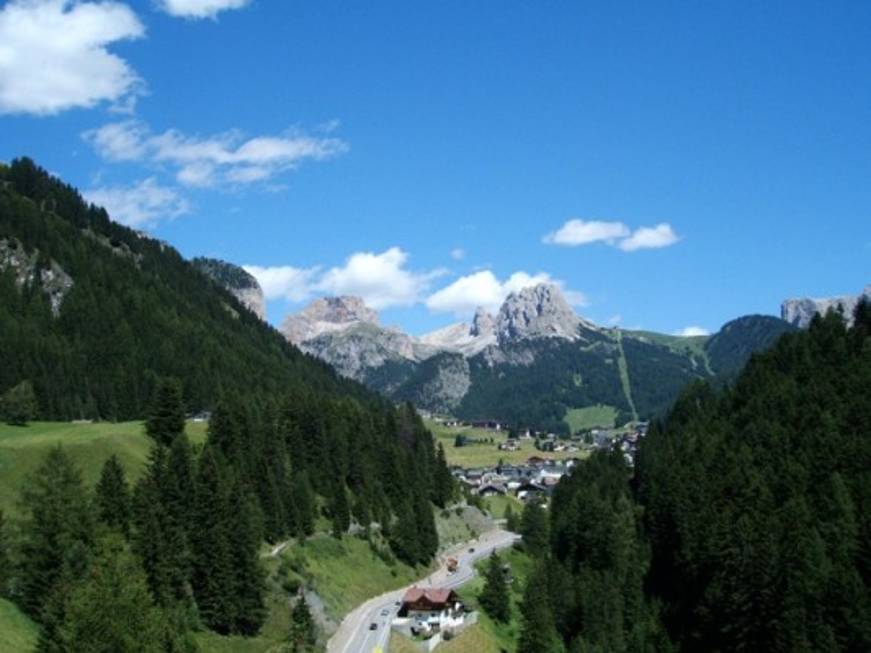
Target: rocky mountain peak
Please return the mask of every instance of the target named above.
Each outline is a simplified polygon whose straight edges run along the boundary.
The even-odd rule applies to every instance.
[[[824,315],[830,310],[842,312],[848,325],[852,324],[853,314],[858,303],[863,296],[871,300],[871,283],[864,288],[862,295],[854,296],[848,295],[826,298],[797,298],[785,300],[781,306],[781,315],[782,319],[799,328],[807,328],[816,314]]]
[[[304,309],[296,314],[287,316],[279,329],[287,339],[298,345],[327,333],[342,331],[359,324],[379,325],[378,313],[366,305],[362,298],[354,296],[338,296],[316,298]]]
[[[473,318],[471,326],[469,330],[469,334],[474,337],[485,336],[494,334],[496,329],[496,321],[493,315],[488,312],[484,307],[478,307]]]
[[[366,305],[362,298],[354,296],[337,296],[335,297],[323,297],[315,300],[305,309],[300,314],[310,319],[338,324],[361,322],[372,324],[379,324],[379,318],[378,313]]]
[[[510,294],[501,307],[496,322],[497,335],[500,341],[545,337],[554,337],[572,339],[578,338],[578,329],[582,322],[569,305],[559,288],[552,284],[542,283]]]

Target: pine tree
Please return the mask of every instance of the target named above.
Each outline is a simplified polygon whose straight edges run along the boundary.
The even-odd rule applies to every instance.
[[[343,482],[336,485],[331,506],[332,528],[332,532],[333,536],[339,539],[347,532],[350,525],[350,511],[348,503],[346,490]]]
[[[521,519],[520,528],[524,546],[531,554],[536,556],[544,554],[549,546],[549,526],[547,513],[537,500],[531,499],[525,504]]]
[[[294,534],[301,540],[314,534],[315,524],[315,498],[306,472],[294,473],[292,484],[292,502],[294,521]]]
[[[189,600],[190,566],[190,549],[187,532],[191,525],[190,513],[185,514],[180,507],[188,498],[180,498],[177,461],[174,467],[170,466],[172,450],[168,451],[161,445],[154,445],[151,451],[148,469],[137,485],[133,499],[135,529],[133,540],[134,551],[141,557],[150,588],[158,604],[167,608],[176,601],[185,601]]]
[[[176,379],[164,378],[158,384],[146,424],[146,433],[159,444],[168,447],[178,435],[184,432],[185,424],[185,410],[181,385]]]
[[[21,503],[23,511],[20,552],[21,565],[19,582],[21,607],[31,616],[38,618],[45,602],[54,590],[63,570],[65,553],[78,545],[89,547],[92,540],[93,528],[87,499],[80,473],[62,448],[58,447],[51,450],[22,490]]]
[[[233,575],[233,584],[232,599],[234,606],[233,632],[247,636],[256,635],[265,620],[267,613],[264,597],[266,576],[260,564],[259,555],[260,534],[258,510],[254,496],[237,482],[233,487],[230,494],[230,513],[231,521],[227,530]]]
[[[228,530],[231,522],[228,481],[219,454],[208,443],[199,460],[191,536],[192,560],[192,586],[202,620],[210,628],[222,634],[232,633],[235,618],[234,603],[235,580],[233,566],[233,557]]]
[[[437,449],[434,488],[435,490],[433,500],[436,505],[443,508],[451,501],[455,493],[456,484],[453,476],[447,463],[444,448],[440,441]]]
[[[305,597],[303,593],[301,592],[294,605],[291,615],[291,624],[289,638],[292,653],[301,653],[310,649],[316,642],[317,635],[313,618]]]
[[[520,527],[520,521],[517,515],[514,511],[510,503],[506,507],[504,512],[505,526],[506,530],[517,533]]]
[[[98,482],[95,489],[95,500],[98,519],[107,526],[118,531],[125,537],[129,536],[131,515],[131,497],[124,470],[117,456],[113,455],[105,462]]]
[[[101,551],[83,580],[70,593],[66,606],[64,621],[60,628],[60,639],[65,651],[87,653],[164,653],[161,644],[164,628],[163,617],[149,593],[143,571],[122,540],[116,537],[103,542]]]
[[[552,607],[550,603],[546,563],[542,561],[538,563],[532,573],[528,578],[521,607],[522,618],[521,625],[521,634],[518,644],[517,653],[563,653],[564,647],[555,628]]]
[[[494,621],[505,623],[510,620],[510,599],[501,557],[494,551],[490,556],[485,577],[485,584],[478,598],[482,608]]]
[[[11,425],[24,426],[37,415],[39,408],[33,385],[30,381],[23,381],[10,389],[0,397],[0,417]]]

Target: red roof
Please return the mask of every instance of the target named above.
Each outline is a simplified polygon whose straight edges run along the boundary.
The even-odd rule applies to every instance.
[[[445,604],[451,599],[454,594],[453,590],[446,588],[427,588],[411,587],[406,593],[403,598],[403,604],[417,603],[423,600],[432,604]]]

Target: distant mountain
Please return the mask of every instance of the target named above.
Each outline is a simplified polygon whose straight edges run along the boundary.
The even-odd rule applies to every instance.
[[[620,420],[658,415],[668,408],[687,381],[715,377],[732,378],[754,352],[765,348],[794,326],[770,316],[748,316],[729,323],[713,336],[688,338],[656,333],[603,328],[575,314],[556,285],[542,284],[510,294],[495,317],[480,308],[471,323],[457,323],[417,338],[378,324],[378,316],[358,298],[345,297],[320,299],[284,322],[282,332],[301,349],[332,364],[341,374],[360,381],[394,399],[412,402],[422,408],[466,418],[493,418],[516,424],[563,431],[567,411],[602,404],[616,407]]]
[[[855,308],[863,296],[871,300],[871,285],[867,285],[861,294],[856,296],[848,295],[829,298],[808,298],[788,299],[783,302],[781,308],[781,315],[782,319],[799,328],[807,328],[815,315],[824,315],[830,310],[841,313],[844,317],[848,326],[852,325]]]
[[[192,265],[228,290],[245,306],[261,319],[265,320],[265,299],[263,290],[255,277],[237,265],[213,258],[198,257],[191,261]]]

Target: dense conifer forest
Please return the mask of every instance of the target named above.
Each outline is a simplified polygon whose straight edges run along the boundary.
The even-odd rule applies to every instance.
[[[32,384],[38,404],[37,416],[47,419],[81,419],[125,420],[142,418],[160,377],[175,377],[183,382],[185,406],[190,413],[213,408],[224,395],[257,402],[298,385],[317,391],[365,397],[361,387],[338,378],[327,366],[299,352],[243,306],[232,295],[188,262],[170,246],[112,221],[104,209],[85,203],[77,191],[26,159],[17,159],[8,167],[0,166],[0,242],[37,260],[31,274],[19,277],[14,265],[0,271],[0,382],[0,395],[23,381]],[[44,285],[53,261],[73,280],[54,314]]]
[[[526,507],[520,526],[526,548],[540,560],[527,588],[519,653],[682,651],[861,652],[871,650],[871,515],[865,508],[871,504],[871,307],[864,303],[857,309],[855,326],[848,330],[839,314],[816,318],[808,331],[784,335],[770,351],[755,356],[731,388],[719,390],[702,381],[687,389],[666,419],[653,425],[641,447],[634,475],[619,452],[596,454],[557,486],[548,514],[532,504]]]
[[[0,515],[0,596],[13,600],[41,626],[39,653],[94,651],[191,651],[196,647],[191,631],[207,628],[221,634],[256,635],[266,617],[265,580],[260,561],[263,543],[305,539],[326,523],[337,539],[354,529],[384,555],[413,565],[429,563],[439,547],[432,506],[444,507],[454,496],[454,481],[429,432],[411,405],[394,406],[354,383],[338,379],[328,367],[304,355],[166,245],[110,221],[104,210],[85,204],[76,192],[23,158],[0,170],[0,238],[38,261],[27,275],[11,266],[0,275],[0,391],[7,420],[22,423],[34,418],[143,419],[153,445],[145,474],[132,488],[118,459],[108,458],[96,487],[88,488],[63,446],[53,450],[21,491],[21,519],[6,525]],[[74,282],[55,312],[42,274],[58,264]],[[211,412],[205,446],[192,447],[184,432],[186,415],[202,408]],[[295,614],[301,624],[288,638],[302,641],[294,650],[305,651],[313,637],[302,607]]]

